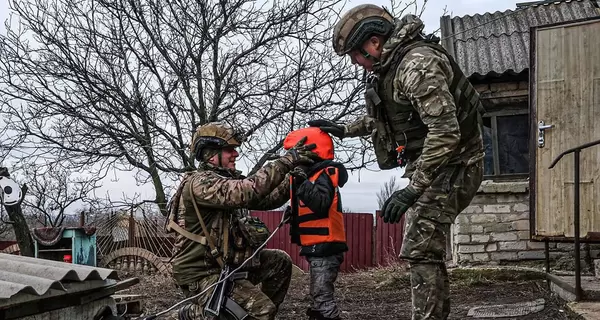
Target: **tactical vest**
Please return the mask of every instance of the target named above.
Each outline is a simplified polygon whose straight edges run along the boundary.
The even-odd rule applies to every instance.
[[[331,180],[335,190],[334,197],[329,209],[326,213],[316,213],[311,211],[301,200],[291,201],[298,203],[297,212],[297,217],[293,220],[296,225],[291,228],[295,234],[292,234],[292,241],[297,244],[303,246],[309,246],[322,243],[337,242],[346,243],[346,236],[343,219],[339,190],[338,173],[338,169],[333,167],[328,167],[317,171],[308,180],[314,183],[321,173],[327,174]],[[291,198],[295,197],[292,190],[290,193]],[[290,184],[293,185],[293,180]]]
[[[205,223],[201,211],[193,195],[191,175],[187,173],[175,195],[168,205],[168,215],[164,225],[167,233],[175,232],[188,239],[207,247],[207,254],[217,261],[221,268],[226,264],[236,266],[242,263],[251,256],[255,251],[269,237],[269,231],[265,224],[257,218],[250,216],[248,210],[233,209],[229,210],[218,209],[224,211],[215,218],[208,227]],[[195,213],[202,228],[202,234],[190,233],[185,227],[183,216],[186,210],[184,205],[180,201],[184,186],[188,187]],[[246,264],[246,268],[258,267],[259,263],[258,255]]]
[[[398,48],[393,54],[392,61],[384,69],[378,70],[379,74],[372,80],[367,83],[365,96],[367,104],[367,111],[370,116],[376,119],[376,128],[372,135],[372,139],[378,163],[381,169],[391,169],[399,166],[397,147],[404,147],[405,158],[409,161],[415,161],[421,154],[428,129],[421,119],[419,114],[408,99],[400,101],[394,100],[394,79],[397,69],[405,55],[411,50],[420,46],[426,46],[444,53],[450,62],[454,76],[449,89],[453,95],[461,133],[461,142],[470,139],[473,135],[478,134],[477,127],[482,125],[481,116],[484,112],[478,93],[473,87],[451,55],[440,45],[433,41],[425,40],[418,40]]]

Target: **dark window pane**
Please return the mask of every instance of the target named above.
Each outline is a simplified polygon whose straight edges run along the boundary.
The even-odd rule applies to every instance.
[[[500,174],[506,174],[529,173],[529,155],[528,151],[529,141],[528,136],[529,132],[528,115],[503,116],[497,117],[498,143],[498,154],[500,166]]]
[[[484,175],[494,175],[493,162],[492,134],[490,118],[483,118],[484,123],[483,130],[484,130],[483,135],[484,150],[485,154],[484,161]]]

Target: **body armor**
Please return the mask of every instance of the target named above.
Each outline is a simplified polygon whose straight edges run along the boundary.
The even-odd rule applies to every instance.
[[[396,71],[404,56],[411,50],[419,46],[427,46],[444,53],[451,63],[454,75],[450,90],[453,95],[461,133],[461,141],[467,140],[477,133],[477,125],[482,125],[481,116],[484,111],[480,101],[478,92],[475,90],[457,64],[441,45],[432,40],[420,39],[399,47],[391,56],[392,61],[367,80],[365,99],[366,97],[368,115],[376,119],[375,129],[372,134],[373,141],[378,163],[381,169],[389,169],[404,165],[408,162],[414,161],[420,156],[428,130],[427,126],[422,122],[418,113],[408,98],[398,101],[394,100],[394,89],[393,85]],[[402,156],[398,155],[401,149]]]

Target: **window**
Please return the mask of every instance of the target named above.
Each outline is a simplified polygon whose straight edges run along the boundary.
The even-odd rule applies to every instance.
[[[484,174],[487,178],[502,177],[524,177],[528,176],[529,170],[529,119],[527,110],[502,110],[504,111],[488,112],[484,117],[484,131],[483,135],[485,156],[484,161]]]

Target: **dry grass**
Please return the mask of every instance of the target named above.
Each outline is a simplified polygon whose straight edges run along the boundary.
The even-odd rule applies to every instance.
[[[452,313],[449,319],[467,319],[467,311],[474,306],[528,301],[544,297],[546,301],[546,308],[541,312],[521,318],[527,320],[544,320],[549,319],[568,320],[577,319],[564,312],[564,304],[549,293],[543,280],[543,274],[534,270],[523,270],[511,268],[458,268],[450,270],[451,284]],[[340,274],[336,286],[336,298],[346,320],[355,319],[390,319],[392,314],[394,319],[410,319],[411,307],[410,276],[406,264],[395,264],[387,267],[380,267],[354,273]],[[166,308],[183,298],[182,294],[175,286],[171,278],[158,275],[139,277],[141,282],[130,289],[130,293],[145,294],[144,308],[147,314]],[[308,294],[308,274],[295,273],[286,299],[281,307],[277,320],[306,320],[304,313],[310,302]],[[133,276],[122,274],[124,278]]]

